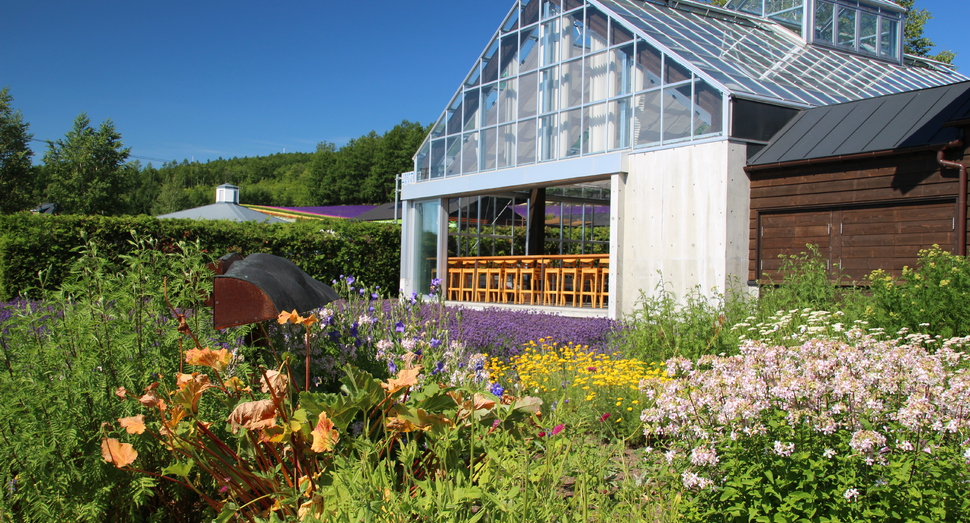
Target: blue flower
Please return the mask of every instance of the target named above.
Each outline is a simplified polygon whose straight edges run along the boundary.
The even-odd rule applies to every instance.
[[[359,330],[359,324],[355,321],[351,326],[350,331],[350,335],[355,338],[358,338]]]
[[[441,361],[438,361],[433,371],[432,370],[432,375],[434,375],[443,372],[444,368],[444,364],[445,364],[443,360],[439,360]]]
[[[493,395],[501,397],[505,390],[500,384],[496,383],[491,386],[490,391]]]
[[[439,347],[441,347],[440,346],[442,342],[437,338],[432,338],[429,343],[431,348],[435,349]]]
[[[356,281],[354,277],[352,276],[347,276],[346,279],[347,284],[350,285],[351,285]]]
[[[397,368],[394,362],[388,362],[388,367],[390,374],[394,375],[397,374]]]
[[[398,321],[395,326],[395,331],[398,332],[403,332],[405,331],[405,327],[403,322],[399,321]]]
[[[339,332],[335,330],[328,333],[329,337],[331,341],[335,341],[339,340],[340,336]]]

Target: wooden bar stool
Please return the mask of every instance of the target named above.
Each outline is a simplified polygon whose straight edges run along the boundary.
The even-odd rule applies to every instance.
[[[459,301],[474,301],[474,297],[476,289],[476,283],[478,279],[476,265],[474,261],[462,261],[459,267],[458,271],[460,275],[459,285]]]
[[[449,300],[455,301],[460,300],[461,292],[461,281],[462,277],[458,260],[453,260],[449,259],[447,262],[448,271],[447,288],[447,295]]]
[[[517,291],[516,296],[518,304],[537,304],[541,302],[541,298],[542,264],[537,260],[526,259],[521,261],[518,268],[516,284]]]
[[[601,280],[600,282],[601,271],[597,263],[597,259],[579,259],[577,290],[579,301],[577,306],[585,306],[586,298],[589,298],[590,307],[602,307],[601,294]]]
[[[609,295],[609,260],[602,260],[599,265],[600,273],[600,289],[599,296],[601,308],[606,307],[608,303]]]
[[[562,285],[562,270],[561,266],[557,261],[549,259],[542,260],[543,265],[542,288],[542,303],[545,305],[558,305],[561,299]]]
[[[480,269],[480,274],[484,275],[484,280],[485,302],[504,302],[504,282],[503,284],[504,268],[502,262],[493,261],[488,263],[486,267]]]
[[[503,268],[502,283],[503,288],[502,297],[503,303],[519,303],[520,284],[522,268],[520,260],[516,259],[502,260],[502,270]]]
[[[563,260],[561,271],[562,290],[559,297],[559,306],[565,306],[568,297],[570,299],[573,306],[579,306],[578,302],[579,292],[579,265],[578,260]]]

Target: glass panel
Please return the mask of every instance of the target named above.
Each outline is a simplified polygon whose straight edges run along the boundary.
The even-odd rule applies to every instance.
[[[445,157],[445,175],[448,176],[460,175],[460,163],[462,139],[460,135],[458,136],[449,136],[447,139],[447,147]]]
[[[540,161],[556,160],[557,125],[558,115],[554,114],[539,118],[539,144],[538,148]]]
[[[838,24],[837,22],[838,36],[837,45],[851,48],[855,48],[856,26],[856,22],[857,10],[842,6],[838,6]]]
[[[480,105],[479,98],[479,89],[472,89],[467,91],[464,96],[464,105],[463,130],[466,131],[477,128],[479,123],[478,119],[479,115],[478,113]]]
[[[568,11],[582,7],[584,3],[583,0],[565,0],[564,5],[564,11]]]
[[[663,142],[690,137],[692,128],[691,109],[691,86],[687,85],[663,89]]]
[[[498,129],[498,152],[497,168],[503,168],[515,166],[516,156],[516,132],[515,134],[516,125],[510,125],[500,126]]]
[[[633,40],[633,34],[618,24],[614,22],[612,25],[611,34],[612,36],[611,41],[612,45],[622,44]]]
[[[623,98],[609,103],[608,125],[609,139],[609,149],[612,150],[626,148],[630,147],[630,123],[632,115],[630,98]]]
[[[583,20],[583,11],[576,11],[576,12],[568,14],[563,17],[563,30],[562,34],[564,59],[574,58],[582,55],[587,46],[585,31],[585,26]]]
[[[815,14],[815,31],[814,40],[829,43],[833,43],[834,7],[831,3],[820,2],[816,5]]]
[[[441,116],[435,125],[432,131],[432,138],[437,138],[443,135],[445,131],[445,116]]]
[[[516,120],[517,110],[517,87],[518,80],[514,78],[513,79],[505,80],[499,83],[499,123],[503,123]]]
[[[469,74],[465,82],[465,87],[473,87],[478,85],[480,80],[480,62]]]
[[[766,0],[765,5],[765,16],[772,19],[791,25],[801,26],[804,7],[804,0]]]
[[[561,13],[562,9],[561,4],[561,0],[542,0],[542,18],[543,20],[554,17]]]
[[[713,134],[722,132],[722,103],[723,98],[722,93],[702,80],[695,80],[694,103],[694,135]]]
[[[499,44],[499,40],[493,40],[482,60],[482,83],[486,83],[493,82],[498,79],[498,73],[499,63],[497,59]]]
[[[499,108],[498,106],[499,92],[499,88],[497,84],[490,84],[482,87],[482,126],[489,126],[497,124]]]
[[[444,176],[445,172],[445,139],[439,139],[432,142],[431,174],[431,178],[440,178]]]
[[[635,147],[659,143],[661,138],[661,92],[659,89],[635,96],[635,104],[634,109],[633,134]]]
[[[468,174],[477,172],[479,167],[478,146],[478,142],[479,132],[474,132],[463,135],[462,154],[462,173]]]
[[[628,45],[612,50],[612,60],[610,66],[610,97],[625,94],[629,94],[633,90],[634,47],[632,43]]]
[[[586,107],[583,111],[583,125],[584,129],[583,138],[583,154],[592,154],[604,152],[607,147],[607,104],[603,103]]]
[[[461,98],[459,94],[452,102],[447,112],[447,132],[449,135],[461,132],[462,124],[461,120],[462,114],[462,107]]]
[[[413,290],[421,294],[427,294],[430,290],[430,285],[432,277],[432,270],[437,267],[438,237],[438,212],[441,206],[437,200],[416,202],[414,208],[416,242],[412,263],[413,269]]]
[[[524,27],[539,21],[539,11],[541,4],[540,0],[521,0],[521,26]]]
[[[536,159],[536,120],[533,119],[518,122],[517,135],[517,160],[516,165],[525,165],[535,163]]]
[[[559,153],[561,158],[574,156],[578,156],[582,149],[582,112],[581,108],[562,112],[562,119],[560,127],[560,139],[561,149]],[[552,159],[543,157],[543,159]]]
[[[425,142],[417,154],[416,163],[416,176],[419,181],[427,181],[430,177],[430,156],[431,142]]]
[[[584,99],[584,103],[590,103],[608,99],[609,59],[609,53],[603,52],[593,55],[587,56],[585,60]]]
[[[519,59],[520,71],[525,72],[533,70],[538,67],[539,49],[538,43],[539,37],[539,27],[537,26],[521,33]]]
[[[525,118],[537,115],[537,101],[538,97],[537,92],[538,73],[530,73],[519,77],[518,103],[519,113],[518,118]]]
[[[582,86],[583,68],[583,61],[580,59],[562,64],[562,74],[561,87],[563,95],[563,108],[578,106],[582,103],[582,96],[583,90]],[[552,109],[544,109],[543,113]]]
[[[880,54],[885,57],[894,58],[898,58],[898,28],[899,26],[897,21],[882,17],[881,22],[880,47]]]
[[[670,84],[691,79],[691,74],[688,69],[669,57],[669,55],[665,55],[664,58],[665,84]]]
[[[496,166],[496,146],[497,128],[492,128],[486,129],[481,132],[481,159],[480,170],[493,170]]]
[[[640,39],[637,43],[637,58],[634,89],[638,90],[644,90],[659,86],[661,84],[662,60],[662,53],[658,50]]]
[[[590,7],[587,10],[587,38],[589,41],[589,52],[596,52],[606,49],[609,40],[608,17],[597,9]]]
[[[728,9],[754,14],[760,16],[763,14],[762,7],[762,0],[728,0],[724,7]]]
[[[557,110],[559,108],[558,104],[559,86],[558,67],[552,67],[541,71],[539,90],[540,104],[540,112],[548,112]]]
[[[506,78],[518,74],[518,34],[513,34],[507,36],[502,39],[500,55],[500,78]]]
[[[876,15],[863,11],[860,12],[859,29],[859,50],[873,54],[878,54],[877,39],[877,27],[878,19]]]
[[[554,19],[542,24],[541,52],[542,60],[542,65],[550,65],[559,61],[560,51],[559,53],[560,45],[559,19]]]
[[[519,20],[519,10],[514,8],[508,17],[502,27],[502,33],[508,33],[516,30],[519,26],[518,22]]]

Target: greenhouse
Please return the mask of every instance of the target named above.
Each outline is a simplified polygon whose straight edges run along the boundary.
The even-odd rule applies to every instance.
[[[698,286],[706,291],[722,292],[735,281],[746,282],[748,257],[749,181],[744,169],[748,157],[763,148],[775,133],[803,109],[950,84],[967,79],[943,64],[902,54],[902,37],[905,9],[886,0],[731,0],[723,9],[692,1],[576,0],[521,0],[513,2],[509,13],[457,89],[415,157],[415,170],[403,178],[404,224],[402,258],[402,289],[423,293],[439,275],[449,300],[581,308],[615,316],[632,307],[641,289],[650,292],[661,279],[678,294]]]

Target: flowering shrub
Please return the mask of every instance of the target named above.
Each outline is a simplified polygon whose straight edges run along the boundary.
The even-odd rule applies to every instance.
[[[924,347],[925,335],[884,342],[860,333],[855,343],[816,340],[788,348],[748,340],[736,357],[703,356],[696,363],[680,357],[667,361],[667,381],[649,377],[640,386],[657,404],[642,411],[646,437],[664,450],[663,459],[680,471],[683,487],[695,492],[689,520],[748,520],[766,516],[790,522],[803,517],[811,521],[900,520],[964,520],[970,513],[970,500],[964,494],[970,471],[970,380],[967,355],[953,350],[968,340],[951,340],[933,353]]]
[[[286,357],[277,370],[261,367],[251,374],[231,376],[234,359],[228,350],[196,347],[185,352],[185,363],[207,372],[177,373],[173,388],[160,381],[150,382],[140,394],[118,386],[114,395],[140,406],[142,413],[117,419],[117,424],[104,423],[101,450],[102,459],[118,468],[163,478],[193,490],[218,514],[217,521],[228,521],[233,515],[250,521],[261,518],[309,521],[325,517],[328,509],[324,488],[332,482],[334,454],[354,455],[354,445],[340,445],[344,434],[376,442],[384,459],[398,459],[397,449],[409,442],[422,441],[422,455],[408,455],[400,461],[405,482],[442,475],[453,469],[469,469],[486,455],[484,447],[475,448],[475,433],[501,429],[517,435],[525,420],[538,413],[542,402],[536,398],[500,398],[466,388],[430,383],[418,388],[422,367],[412,360],[385,382],[348,365],[343,370],[341,394],[308,392],[309,373],[301,390],[301,374],[291,373],[292,366]],[[179,460],[159,473],[138,468],[139,452],[133,444],[121,441],[133,435],[151,435],[152,443],[171,452]],[[318,320],[314,315],[304,317],[294,312],[279,314],[279,324],[301,325],[307,333]],[[224,421],[206,415],[199,407],[205,401],[222,404]],[[213,483],[219,486],[216,492],[210,491]]]
[[[651,377],[663,380],[662,364],[644,362],[631,358],[623,358],[617,353],[593,352],[589,347],[570,342],[564,345],[547,338],[542,338],[525,344],[522,353],[509,359],[491,358],[488,363],[488,370],[493,381],[493,392],[500,392],[506,388],[517,394],[534,394],[561,409],[580,413],[579,418],[604,435],[628,435],[640,427],[636,415],[645,406],[645,398],[637,387],[642,380]]]
[[[897,279],[881,270],[874,271],[870,276],[873,305],[867,311],[870,320],[892,331],[904,328],[915,331],[947,337],[970,335],[970,264],[965,257],[954,255],[941,249],[937,244],[931,248],[919,250],[919,261],[916,268],[904,267],[901,278]]]

